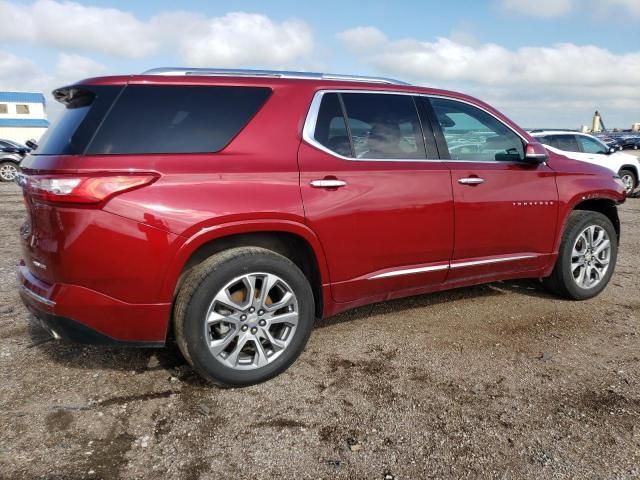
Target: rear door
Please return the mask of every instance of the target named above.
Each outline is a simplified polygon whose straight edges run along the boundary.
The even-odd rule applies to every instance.
[[[320,238],[328,262],[334,299],[340,303],[374,295],[439,283],[445,280],[453,244],[453,205],[449,168],[437,158],[433,134],[429,127],[423,131],[414,97],[410,95],[373,92],[344,91],[340,92],[320,92],[315,95],[304,130],[304,140],[299,149],[300,184],[307,222]]]
[[[469,103],[447,98],[424,98],[426,105],[431,111],[441,156],[448,159],[446,163],[451,170],[455,212],[455,239],[449,281],[492,275],[503,272],[535,270],[548,264],[548,256],[553,249],[558,197],[554,172],[545,164],[524,163],[525,140],[490,113]]]

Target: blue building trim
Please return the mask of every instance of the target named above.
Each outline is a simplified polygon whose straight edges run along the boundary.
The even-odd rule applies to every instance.
[[[20,92],[4,92],[0,91],[0,102],[28,103],[40,103],[44,105],[45,101],[44,95],[40,93]]]
[[[4,118],[0,118],[0,127],[36,127],[47,128],[49,125],[49,121],[45,119],[24,119]]]

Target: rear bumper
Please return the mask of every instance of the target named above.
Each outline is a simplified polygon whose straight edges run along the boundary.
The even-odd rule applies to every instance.
[[[100,345],[162,346],[165,342],[171,308],[171,304],[130,304],[80,286],[60,284],[50,285],[37,279],[25,265],[19,266],[20,294],[24,303],[54,337],[80,343]]]

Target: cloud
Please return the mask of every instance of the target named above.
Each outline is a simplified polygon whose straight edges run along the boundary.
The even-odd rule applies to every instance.
[[[587,12],[590,11],[595,12],[599,15],[615,12],[616,16],[619,16],[619,9],[625,10],[630,15],[636,17],[640,17],[640,1],[636,0],[524,0],[497,0],[498,7],[509,12],[530,16],[545,18],[559,17],[580,9]]]
[[[571,11],[574,5],[574,0],[500,0],[499,5],[503,8],[509,11],[521,14],[539,17],[555,17],[563,15]]]
[[[117,9],[86,6],[72,2],[61,2],[53,0],[39,0],[29,6],[7,1],[0,1],[0,16],[3,20],[3,27],[0,31],[0,39],[11,41],[23,41],[51,47],[100,52],[105,54],[124,57],[138,58],[154,52],[158,47],[157,41],[153,38],[151,26],[140,21],[130,14]]]
[[[337,34],[337,38],[345,43],[349,47],[356,50],[372,48],[387,42],[387,38],[385,34],[375,27],[368,26],[366,27],[358,27],[347,30]]]
[[[188,34],[180,39],[180,55],[189,65],[200,66],[208,66],[213,65],[225,67],[244,65],[262,64],[284,66],[310,53],[313,48],[313,35],[310,28],[304,22],[293,20],[277,23],[264,15],[239,12],[233,12],[222,17],[194,19],[188,27]]]
[[[640,91],[637,87],[640,83],[640,50],[632,53],[616,54],[598,46],[563,43],[545,47],[529,47],[509,49],[495,43],[469,44],[447,38],[438,38],[432,42],[414,39],[388,40],[373,47],[352,33],[363,31],[361,27],[343,32],[339,36],[348,48],[354,52],[358,59],[383,74],[410,80],[414,83],[461,90],[494,103],[500,108],[511,106],[522,112],[524,106],[539,112],[557,111],[559,105],[572,109],[589,111],[599,106],[628,111],[640,109]]]
[[[86,6],[72,1],[40,0],[26,5],[11,1],[0,0],[0,17],[4,21],[0,33],[0,41],[17,43],[26,42],[36,45],[74,51],[99,53],[122,58],[141,58],[164,51],[177,55],[182,61],[193,65],[238,66],[257,64],[265,66],[290,66],[311,53],[313,49],[313,33],[307,24],[298,20],[288,20],[278,23],[264,15],[242,12],[234,12],[218,17],[213,17],[178,11],[163,12],[144,21],[127,12],[113,8]]]

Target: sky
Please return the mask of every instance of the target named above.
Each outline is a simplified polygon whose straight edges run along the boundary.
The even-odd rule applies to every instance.
[[[524,127],[573,128],[590,123],[595,109],[599,110],[607,127],[629,128],[632,122],[640,122],[640,0],[547,0],[369,1],[324,0],[320,2],[239,0],[234,2],[194,0],[74,0],[0,0],[0,90],[41,91],[47,95],[49,116],[56,117],[62,109],[50,97],[51,89],[93,76],[140,73],[146,69],[163,66],[284,69],[395,77],[419,85],[457,90],[487,101]]]

